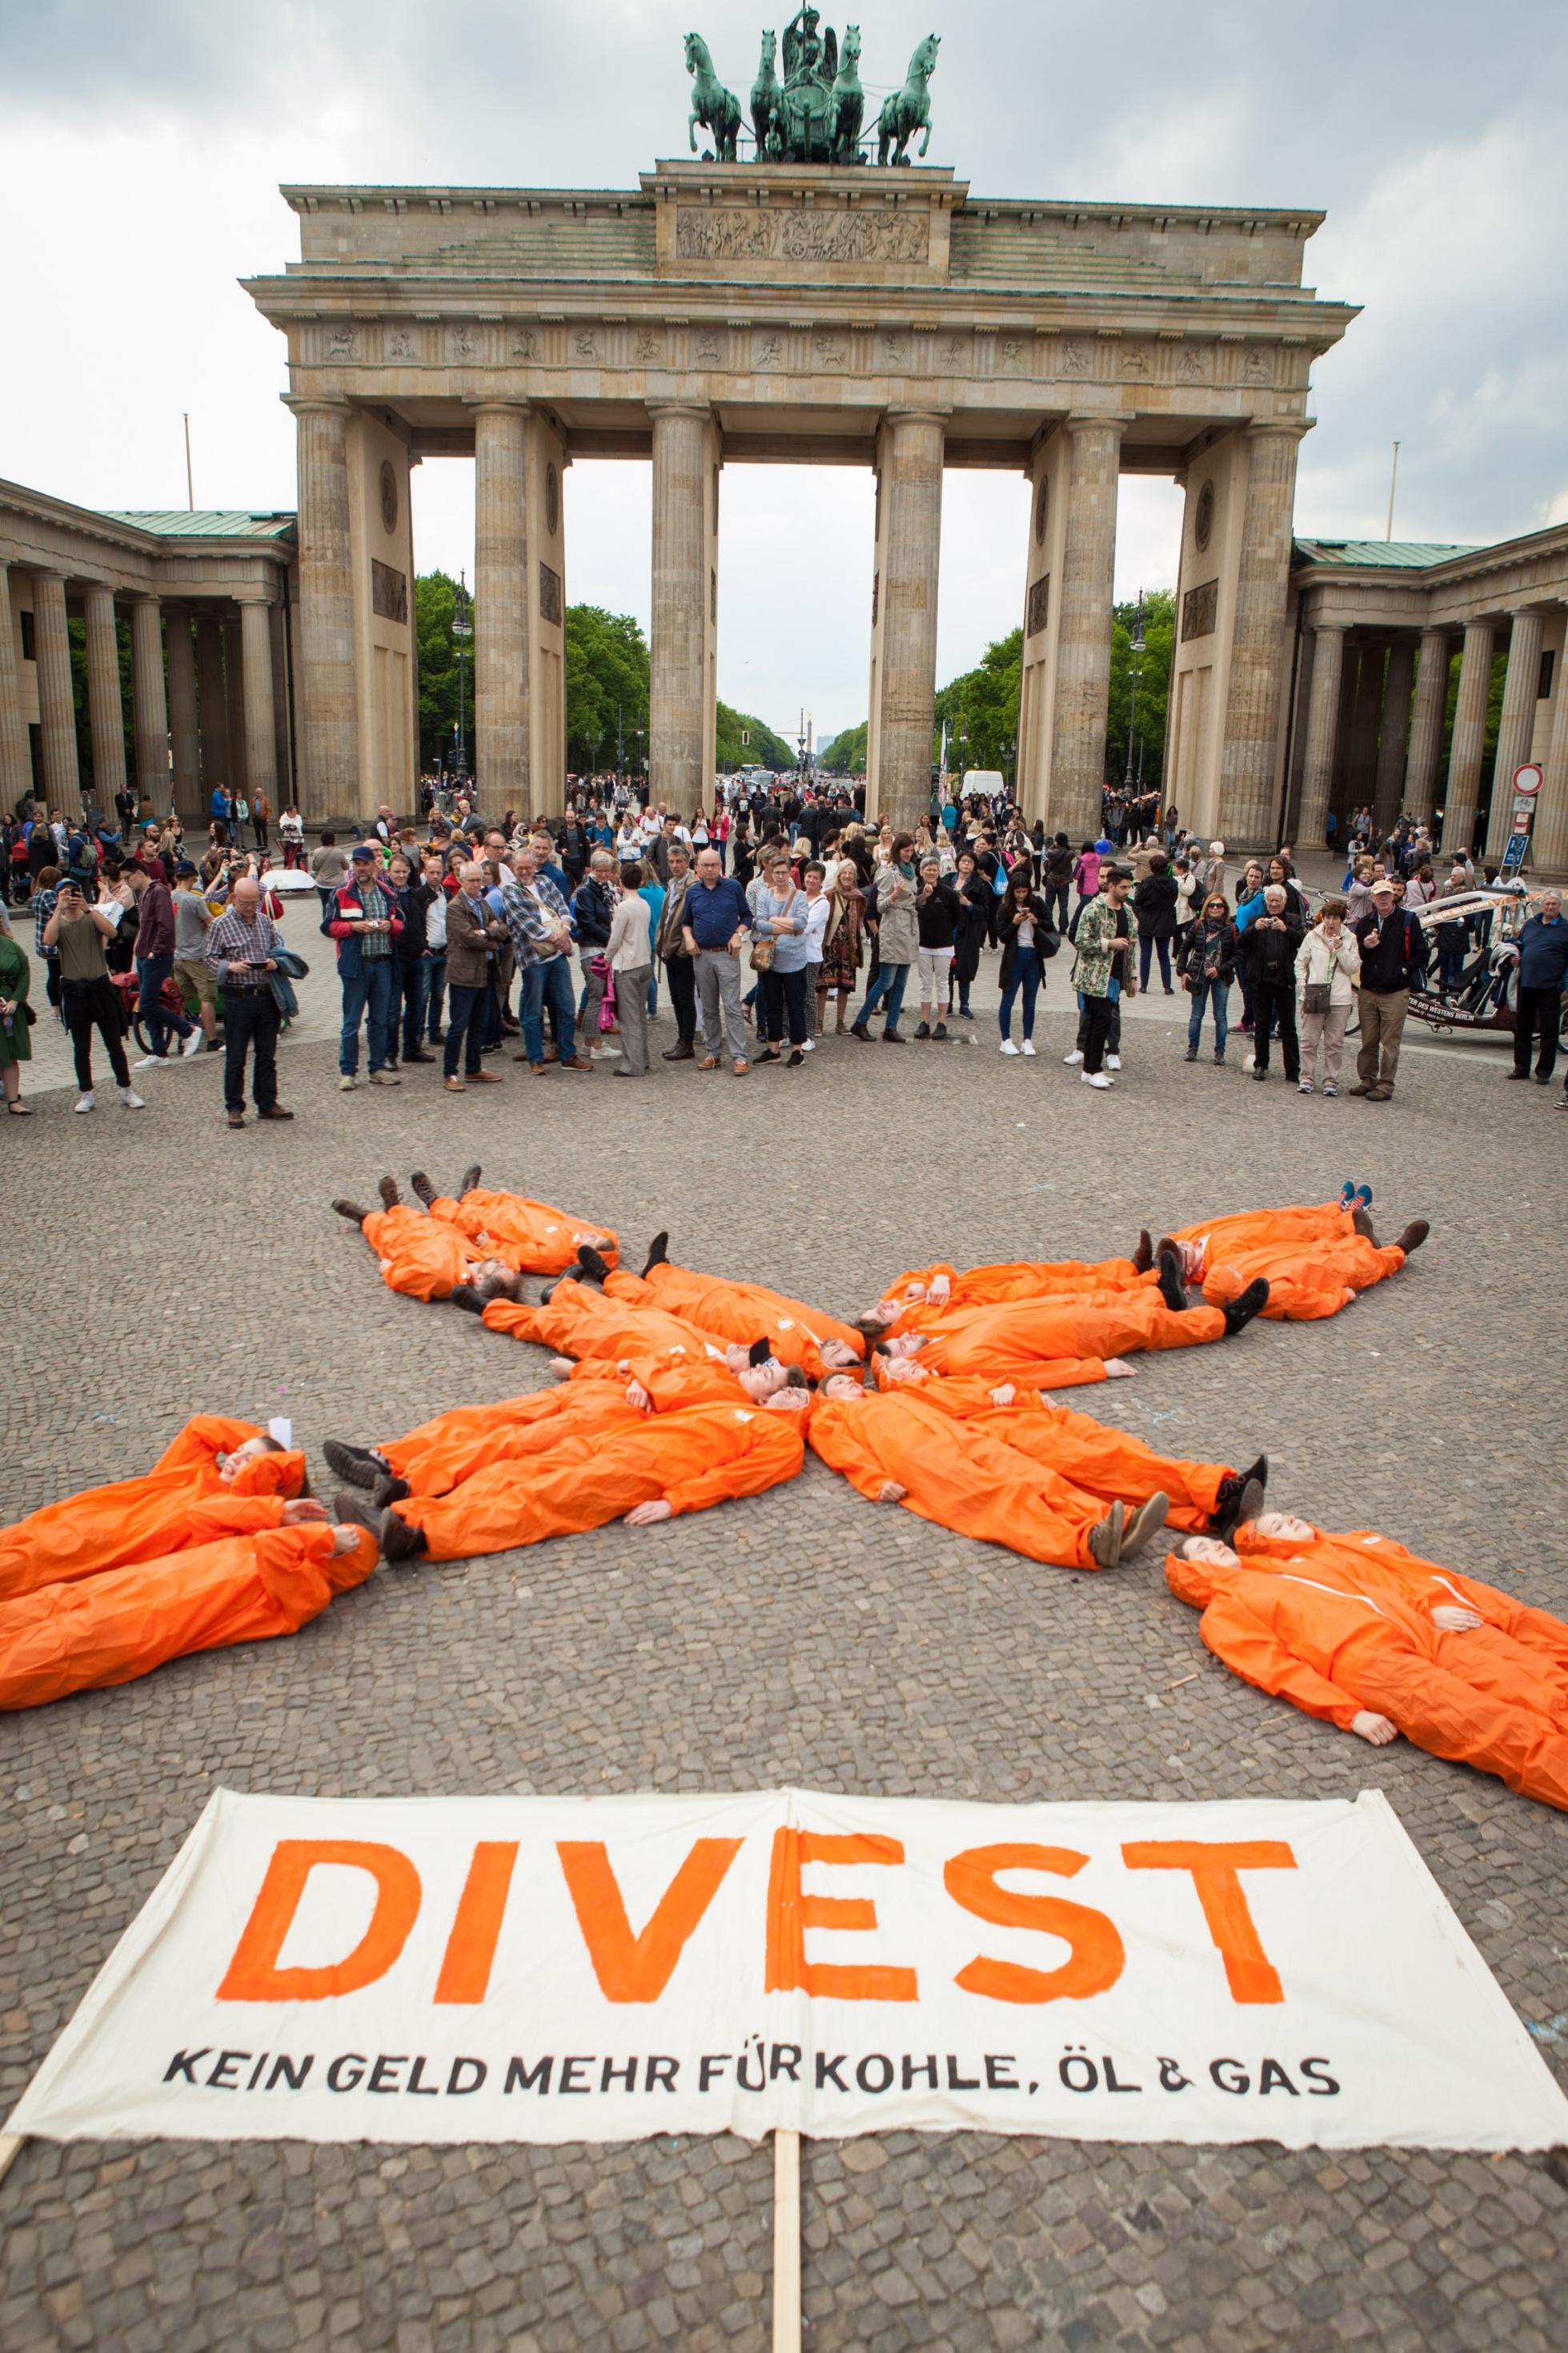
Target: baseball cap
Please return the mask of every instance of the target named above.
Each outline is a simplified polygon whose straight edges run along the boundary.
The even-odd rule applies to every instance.
[[[177,877],[186,877],[195,875],[197,871],[196,866],[190,860],[184,860],[176,861],[174,871]]]
[[[1387,878],[1380,878],[1370,886],[1372,896],[1386,894],[1392,897],[1397,895],[1395,884]]]
[[[352,861],[363,861],[374,862],[376,853],[371,847],[363,844],[356,844],[352,849],[350,854]]]

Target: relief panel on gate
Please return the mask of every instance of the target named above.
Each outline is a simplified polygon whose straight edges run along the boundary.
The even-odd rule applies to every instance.
[[[405,573],[373,558],[371,565],[372,603],[374,615],[389,621],[405,626],[408,618],[407,581]]]
[[[923,263],[929,259],[930,224],[926,216],[886,208],[859,208],[845,212],[797,208],[776,211],[738,207],[680,207],[677,213],[676,256],[682,260],[773,260],[822,264],[868,262]]]
[[[1028,590],[1026,608],[1026,636],[1032,638],[1048,627],[1050,575],[1045,575],[1034,581]]]
[[[1216,628],[1218,583],[1216,577],[1192,588],[1184,596],[1181,635],[1184,642],[1211,635]]]
[[[541,617],[545,622],[560,626],[563,620],[563,585],[560,574],[542,561],[539,566],[539,604]]]

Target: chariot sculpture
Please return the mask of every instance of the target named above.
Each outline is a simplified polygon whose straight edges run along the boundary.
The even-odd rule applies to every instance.
[[[750,120],[757,161],[853,165],[866,160],[865,95],[858,75],[861,44],[858,26],[847,26],[841,44],[832,28],[820,29],[819,11],[807,5],[784,27],[780,79],[778,38],[773,29],[763,32],[757,75],[750,92]],[[937,64],[939,37],[931,33],[917,45],[902,86],[884,100],[875,125],[879,165],[909,164],[908,146],[916,132],[924,130],[919,153],[923,158],[931,142],[928,84]],[[700,123],[714,142],[704,161],[735,162],[743,111],[739,98],[718,79],[706,41],[695,32],[685,37],[686,66],[693,82],[688,135],[694,153]]]

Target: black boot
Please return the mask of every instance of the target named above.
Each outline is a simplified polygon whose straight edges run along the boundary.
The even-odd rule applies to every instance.
[[[454,1287],[450,1296],[451,1303],[463,1310],[482,1316],[487,1301],[484,1295],[472,1284],[463,1283]]]
[[[383,1516],[379,1539],[384,1558],[389,1563],[415,1560],[424,1556],[427,1550],[427,1540],[422,1530],[399,1518],[395,1511],[388,1508]]]
[[[428,1209],[438,1197],[435,1187],[426,1173],[422,1170],[416,1170],[412,1173],[410,1180],[411,1188],[419,1201]]]
[[[1407,1256],[1425,1241],[1430,1231],[1429,1222],[1419,1219],[1411,1222],[1398,1239],[1397,1247]]]
[[[665,1060],[673,1062],[695,1059],[695,1050],[692,1041],[685,1040],[664,1051],[662,1057]]]
[[[1179,1254],[1173,1249],[1163,1245],[1158,1255],[1159,1280],[1158,1288],[1166,1305],[1174,1312],[1184,1312],[1187,1305]]]
[[[357,1225],[362,1225],[368,1213],[358,1205],[342,1198],[335,1198],[331,1205],[335,1213],[345,1219]]]
[[[1256,1518],[1263,1504],[1268,1469],[1267,1454],[1260,1454],[1254,1464],[1241,1473],[1228,1475],[1221,1483],[1208,1532],[1228,1543],[1237,1527]]]
[[[384,1208],[389,1210],[401,1205],[401,1196],[395,1179],[390,1176],[385,1176],[379,1182],[377,1189]]]
[[[1363,1205],[1356,1203],[1352,1208],[1352,1226],[1357,1234],[1377,1247],[1377,1240],[1369,1210]]]
[[[1268,1303],[1270,1288],[1265,1279],[1258,1278],[1224,1309],[1226,1337],[1235,1336],[1259,1314]]]
[[[412,1491],[407,1482],[388,1472],[377,1478],[372,1492],[372,1502],[376,1508],[384,1510],[393,1504],[408,1496]]]
[[[574,1280],[588,1281],[602,1284],[611,1271],[606,1261],[598,1251],[590,1245],[580,1245]]]
[[[642,1274],[645,1281],[656,1265],[668,1262],[668,1230],[661,1230],[653,1240],[650,1244]]]
[[[480,1181],[481,1168],[479,1164],[472,1164],[465,1171],[460,1181],[458,1191],[459,1198],[472,1190],[477,1188]]]
[[[377,1479],[384,1474],[386,1466],[382,1457],[372,1450],[353,1446],[329,1438],[323,1444],[323,1452],[330,1468],[352,1486],[368,1490],[373,1489]]]

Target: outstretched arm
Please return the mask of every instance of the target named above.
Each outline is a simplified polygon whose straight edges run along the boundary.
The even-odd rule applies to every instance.
[[[1305,1713],[1347,1730],[1356,1729],[1356,1718],[1367,1713],[1354,1695],[1342,1689],[1286,1649],[1269,1627],[1234,1594],[1221,1594],[1205,1608],[1198,1630],[1206,1646],[1237,1675],[1271,1694],[1284,1697]]]

